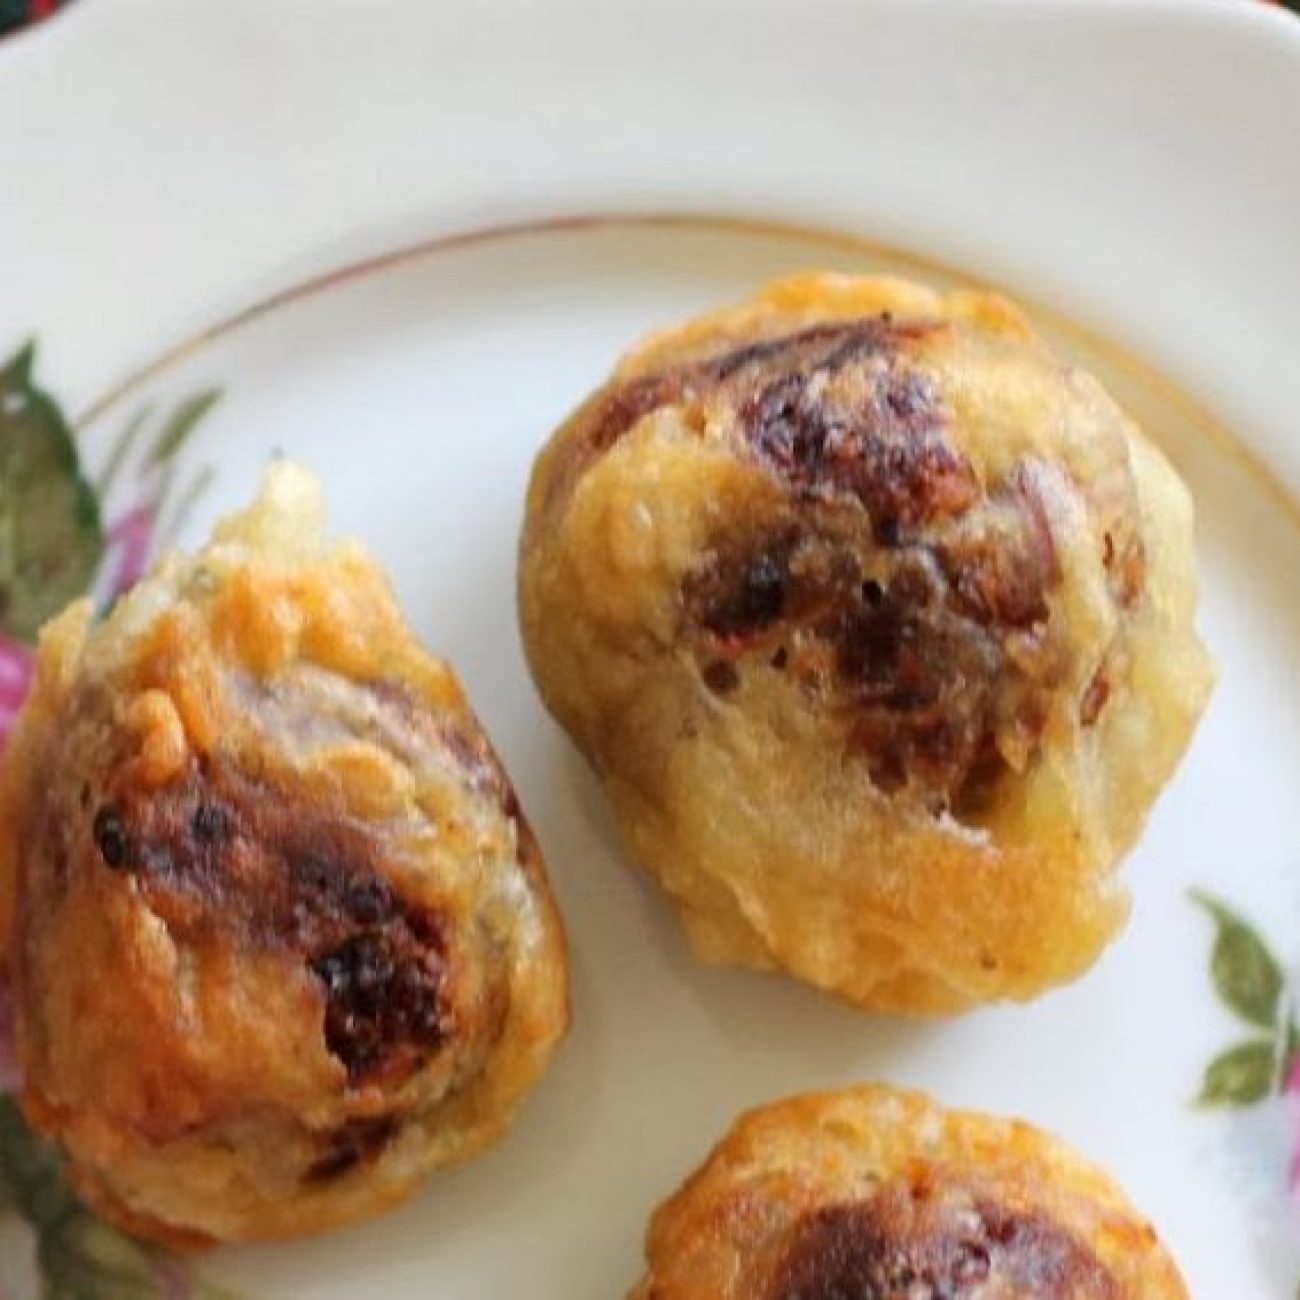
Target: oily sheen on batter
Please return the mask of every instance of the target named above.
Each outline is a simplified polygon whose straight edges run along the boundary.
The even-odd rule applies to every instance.
[[[392,1206],[434,1168],[471,1156],[499,1135],[542,1072],[568,1022],[564,939],[538,849],[506,776],[449,666],[422,650],[405,625],[385,578],[357,544],[325,541],[319,487],[303,470],[273,466],[253,507],[221,524],[204,551],[166,560],[96,625],[85,602],[54,621],[41,637],[35,686],[7,755],[0,798],[0,901],[15,987],[25,1112],[65,1149],[76,1190],[96,1211],[132,1232],[177,1244],[279,1237],[324,1230]]]
[[[1211,665],[1196,633],[1191,499],[1172,467],[1092,377],[1051,354],[1016,307],[986,292],[938,293],[904,281],[813,274],[772,284],[749,301],[655,335],[635,348],[550,440],[534,466],[520,550],[519,607],[528,661],[546,703],[600,773],[633,857],[665,885],[702,957],[783,969],[869,1009],[940,1014],[999,999],[1024,999],[1083,972],[1121,925],[1129,904],[1116,867],[1187,744],[1211,685]]]
[[[628,1300],[1187,1300],[1186,1285],[1155,1233],[1110,1178],[1052,1137],[1020,1122],[943,1109],[924,1096],[880,1086],[863,1086],[792,1098],[743,1114],[698,1170],[653,1215],[646,1241],[647,1271]]]

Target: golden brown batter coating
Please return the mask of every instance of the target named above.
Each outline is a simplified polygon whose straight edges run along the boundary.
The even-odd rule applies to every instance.
[[[1209,689],[1212,671],[1195,631],[1191,501],[1173,470],[1091,377],[1055,359],[1011,304],[983,293],[936,294],[907,282],[819,275],[776,282],[751,301],[652,337],[557,432],[534,466],[520,555],[520,614],[530,665],[547,704],[603,776],[632,855],[667,886],[702,957],[784,969],[868,1008],[941,1013],[1000,998],[1024,998],[1085,970],[1124,919],[1128,901],[1114,869],[1186,745]]]
[[[538,850],[506,777],[449,667],[423,651],[405,626],[384,576],[356,545],[324,543],[318,487],[301,469],[273,467],[255,506],[220,525],[212,543],[195,557],[168,559],[96,626],[83,603],[44,630],[34,690],[6,759],[0,802],[0,875],[17,885],[11,948],[27,1114],[65,1147],[78,1191],[100,1212],[133,1232],[174,1242],[280,1237],[321,1230],[389,1207],[434,1168],[470,1156],[497,1136],[541,1073],[568,1021],[565,940]]]
[[[1054,1139],[1022,1123],[943,1110],[922,1095],[866,1085],[841,1092],[793,1098],[743,1115],[698,1171],[654,1214],[646,1241],[647,1272],[628,1300],[1184,1300],[1187,1289],[1155,1234],[1109,1178]]]

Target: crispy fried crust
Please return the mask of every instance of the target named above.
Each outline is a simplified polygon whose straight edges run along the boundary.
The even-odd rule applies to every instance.
[[[1173,470],[1090,377],[1055,360],[1013,306],[986,293],[937,294],[901,281],[822,276],[779,281],[748,302],[654,336],[622,359],[611,378],[555,434],[534,465],[520,552],[519,609],[529,663],[545,701],[604,778],[632,855],[667,886],[701,956],[786,970],[868,1008],[932,1014],[1034,993],[1081,973],[1123,921],[1128,903],[1114,868],[1186,745],[1211,683],[1210,663],[1195,633],[1191,501]]]
[[[840,1300],[844,1297],[909,1300],[1186,1300],[1187,1289],[1152,1228],[1136,1213],[1113,1182],[1052,1138],[1021,1123],[943,1110],[921,1095],[866,1085],[837,1093],[797,1097],[745,1114],[680,1190],[654,1213],[646,1240],[647,1272],[628,1300]]]
[[[0,873],[17,887],[12,947],[27,1114],[65,1147],[79,1192],[127,1231],[178,1243],[288,1236],[325,1229],[393,1205],[433,1168],[470,1156],[498,1135],[542,1071],[568,1020],[564,940],[538,849],[505,775],[449,667],[423,651],[405,627],[385,579],[358,547],[323,543],[317,488],[300,469],[274,467],[254,508],[220,526],[211,546],[191,559],[169,559],[95,627],[81,606],[49,625],[41,639],[36,684],[7,757],[0,796]]]

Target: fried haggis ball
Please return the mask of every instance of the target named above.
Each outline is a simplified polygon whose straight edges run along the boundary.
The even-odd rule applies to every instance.
[[[1115,868],[1186,745],[1209,688],[1212,670],[1195,632],[1191,500],[1171,467],[1090,376],[1055,359],[1009,302],[984,293],[937,294],[901,281],[819,275],[779,281],[748,302],[649,338],[620,362],[611,378],[555,434],[534,467],[520,552],[520,614],[530,666],[547,704],[603,777],[632,856],[663,882],[702,957],[784,969],[867,1008],[937,1014],[1000,998],[1023,999],[1085,970],[1125,918],[1128,902]]]
[[[567,1023],[565,942],[538,850],[510,786],[451,669],[422,650],[404,624],[385,577],[357,545],[325,543],[318,485],[299,468],[276,465],[251,510],[225,521],[199,555],[167,560],[95,626],[86,603],[69,609],[42,634],[35,686],[6,759],[0,805],[0,875],[17,883],[11,949],[26,1113],[64,1148],[78,1193],[126,1231],[176,1244],[279,1237],[324,1230],[393,1205],[434,1168],[470,1156],[498,1136],[540,1075]]]
[[[628,1300],[1004,1300],[1187,1300],[1188,1291],[1151,1226],[1137,1214],[1112,1180],[1051,1137],[1022,1123],[975,1114],[945,1111],[920,1094],[868,1086],[781,1101],[742,1116],[697,1172],[654,1214],[646,1240],[647,1272]]]

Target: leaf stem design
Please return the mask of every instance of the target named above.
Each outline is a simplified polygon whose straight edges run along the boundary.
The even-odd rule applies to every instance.
[[[99,573],[98,595],[109,602],[139,579],[157,540],[158,523],[177,475],[177,455],[221,394],[209,388],[181,402],[167,417],[145,453],[137,450],[153,419],[154,405],[146,404],[131,416],[114,444],[96,484],[85,478],[72,430],[55,400],[32,383],[37,344],[31,339],[0,366],[0,750],[29,689],[33,663],[32,643],[40,626],[72,600],[88,594]],[[13,1050],[13,1011],[7,979],[0,968],[0,1217],[26,1224],[32,1235],[41,1300],[233,1300],[230,1294],[195,1275],[185,1263],[162,1250],[136,1242],[101,1221],[72,1194],[58,1150],[31,1132],[13,1095],[21,1082]],[[140,475],[137,500],[107,529],[101,519],[100,502],[135,456]],[[193,477],[168,520],[174,529],[211,477],[203,470]],[[36,1300],[26,1295],[1,1300]]]
[[[105,542],[97,495],[82,473],[72,432],[56,401],[32,382],[36,342],[30,340],[0,368],[0,631],[22,643],[32,643],[42,624],[87,589],[101,561]]]
[[[174,544],[184,522],[193,507],[215,478],[215,473],[211,466],[204,466],[188,483],[182,491],[168,517],[157,524],[155,547],[156,552],[164,552]]]
[[[67,1186],[60,1158],[52,1145],[36,1138],[27,1126],[13,1097],[0,1097],[0,1213],[17,1213],[30,1225],[35,1236],[37,1262],[43,1282],[42,1300],[235,1300],[231,1294],[193,1276],[178,1260],[158,1249],[134,1242],[98,1219],[77,1200]]]
[[[1206,1068],[1197,1102],[1206,1106],[1249,1106],[1284,1091],[1300,1042],[1292,992],[1282,966],[1253,926],[1218,898],[1196,889],[1189,896],[1213,921],[1216,933],[1209,968],[1217,997],[1231,1013],[1256,1032],[1219,1053]]]
[[[106,497],[139,437],[153,413],[153,403],[146,403],[131,416],[113,445],[108,459],[96,482],[96,491],[101,500]]]

